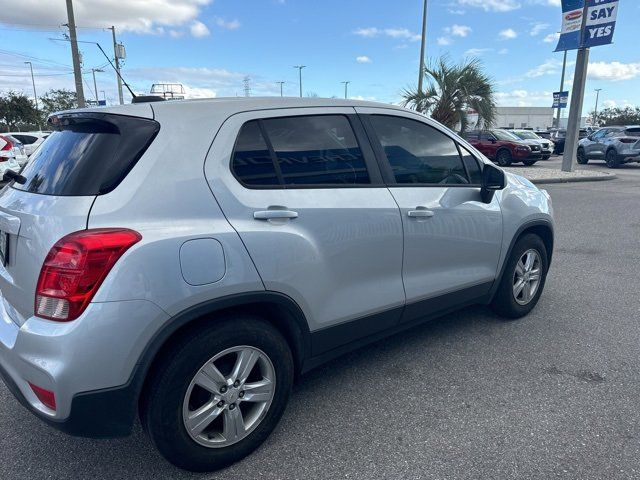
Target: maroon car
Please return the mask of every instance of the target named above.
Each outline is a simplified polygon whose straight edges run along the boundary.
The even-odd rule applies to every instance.
[[[542,159],[542,150],[540,145],[526,142],[522,140],[507,130],[497,129],[492,129],[488,130],[478,130],[466,132],[463,136],[477,149],[487,157],[502,166],[508,166],[514,163],[523,163],[527,166],[533,165],[538,161]]]

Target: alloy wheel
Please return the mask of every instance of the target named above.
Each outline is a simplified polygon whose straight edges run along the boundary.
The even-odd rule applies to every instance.
[[[276,383],[275,369],[269,357],[262,351],[254,347],[244,345],[226,349],[210,359],[199,369],[188,386],[183,403],[183,424],[189,436],[198,443],[208,448],[218,448],[230,446],[244,439],[258,426],[265,416],[274,398]]]
[[[513,277],[513,295],[516,302],[520,305],[527,305],[535,296],[538,290],[542,276],[542,262],[540,254],[537,250],[533,249],[526,250],[516,264],[516,266]]]

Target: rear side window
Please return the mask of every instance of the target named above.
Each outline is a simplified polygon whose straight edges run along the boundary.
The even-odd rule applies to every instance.
[[[159,129],[159,124],[153,120],[109,114],[72,114],[49,119],[54,131],[33,155],[21,173],[27,180],[23,185],[13,182],[13,188],[40,194],[62,196],[86,196],[104,194],[112,190],[122,181],[154,139]]]
[[[236,177],[247,186],[269,186],[278,185],[288,188],[303,186],[347,186],[371,183],[364,158],[348,118],[342,115],[317,115],[309,116],[285,117],[251,121],[243,126],[237,140],[232,162],[232,169]]]
[[[628,128],[630,129],[626,129],[625,134],[626,136],[639,137],[640,137],[640,128]]]
[[[12,136],[25,145],[30,145],[36,142],[37,141],[37,137],[26,135],[21,134],[19,135],[14,135]]]
[[[376,115],[371,115],[371,122],[393,172],[397,184],[469,184],[468,178],[455,142],[451,138],[432,127],[421,122],[399,117]]]

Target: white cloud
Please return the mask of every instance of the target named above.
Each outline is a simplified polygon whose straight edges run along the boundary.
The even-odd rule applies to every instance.
[[[528,71],[524,76],[531,78],[537,78],[543,76],[560,74],[562,63],[561,61],[554,59],[548,59],[548,60],[534,68]]]
[[[147,34],[156,34],[165,32],[163,27],[172,27],[188,25],[197,18],[203,8],[213,0],[128,0],[124,2],[120,0],[74,0],[74,11],[76,22],[79,26],[102,28],[106,25],[115,25],[119,31],[128,31]],[[2,0],[2,23],[32,25],[44,24],[49,25],[66,23],[67,19],[65,3],[61,1],[13,0]]]
[[[468,26],[454,24],[450,27],[446,27],[444,30],[445,32],[454,36],[462,37],[466,37],[471,33],[472,29]]]
[[[525,89],[515,89],[515,90],[504,92],[497,92],[495,96],[499,105],[504,106],[550,106],[552,99],[552,92],[542,91],[529,91]]]
[[[437,40],[437,45],[442,46],[447,46],[452,44],[451,39],[448,37],[444,36],[442,37],[438,37]]]
[[[509,53],[509,50],[507,48],[503,48],[498,51],[498,54],[503,55],[505,55]]]
[[[517,38],[518,35],[516,31],[510,28],[503,30],[499,33],[499,35],[502,39],[509,40]]]
[[[233,30],[238,29],[241,25],[241,23],[236,19],[229,21],[227,21],[220,17],[215,17],[214,19],[217,26],[229,30]]]
[[[199,21],[194,21],[190,27],[190,31],[191,35],[197,38],[201,38],[210,35],[210,32],[207,26],[203,23]]]
[[[405,28],[388,28],[382,29],[375,27],[369,27],[365,28],[361,28],[354,31],[354,34],[363,37],[370,38],[382,36],[386,36],[391,38],[404,40],[417,41],[421,39],[420,35],[412,32]]]
[[[518,1],[514,0],[458,0],[458,4],[461,6],[465,6],[476,7],[481,8],[486,11],[501,12],[506,12],[518,9],[522,6]]]
[[[465,10],[459,9],[455,9],[449,8],[448,11],[448,13],[455,15],[463,15],[466,13]]]
[[[601,80],[619,81],[628,80],[640,77],[640,63],[630,63],[626,64],[615,61],[613,62],[597,62],[589,63],[588,70],[588,77]]]
[[[172,29],[170,30],[169,31],[169,35],[173,38],[179,38],[183,36],[184,34],[184,32]]]
[[[551,26],[547,23],[534,23],[532,27],[530,33],[531,36],[536,36],[543,32],[545,30],[549,28]]]
[[[465,52],[465,56],[480,56],[493,50],[494,49],[488,48],[473,48],[469,49]]]
[[[363,64],[368,63],[372,63],[372,62],[371,58],[365,55],[360,56],[356,57],[356,62],[359,63]]]
[[[549,34],[544,37],[543,42],[548,43],[553,43],[557,42],[560,36],[561,35],[557,32],[555,32]]]

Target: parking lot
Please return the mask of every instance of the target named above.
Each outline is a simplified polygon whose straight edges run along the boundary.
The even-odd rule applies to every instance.
[[[169,465],[154,450],[139,426],[132,437],[118,440],[91,440],[68,437],[46,426],[20,406],[2,384],[0,388],[0,448],[4,453],[0,468],[0,478],[241,478],[298,479],[307,478],[640,478],[640,373],[638,369],[640,343],[637,265],[640,261],[637,240],[640,230],[640,165],[629,165],[615,171],[619,178],[608,182],[549,185],[557,217],[557,242],[550,276],[541,302],[530,316],[515,322],[503,322],[485,308],[470,308],[353,353],[311,372],[298,383],[285,416],[273,435],[256,453],[225,471],[203,475],[188,474]],[[540,163],[545,166],[559,165],[559,158]],[[606,169],[600,162],[586,168]]]

